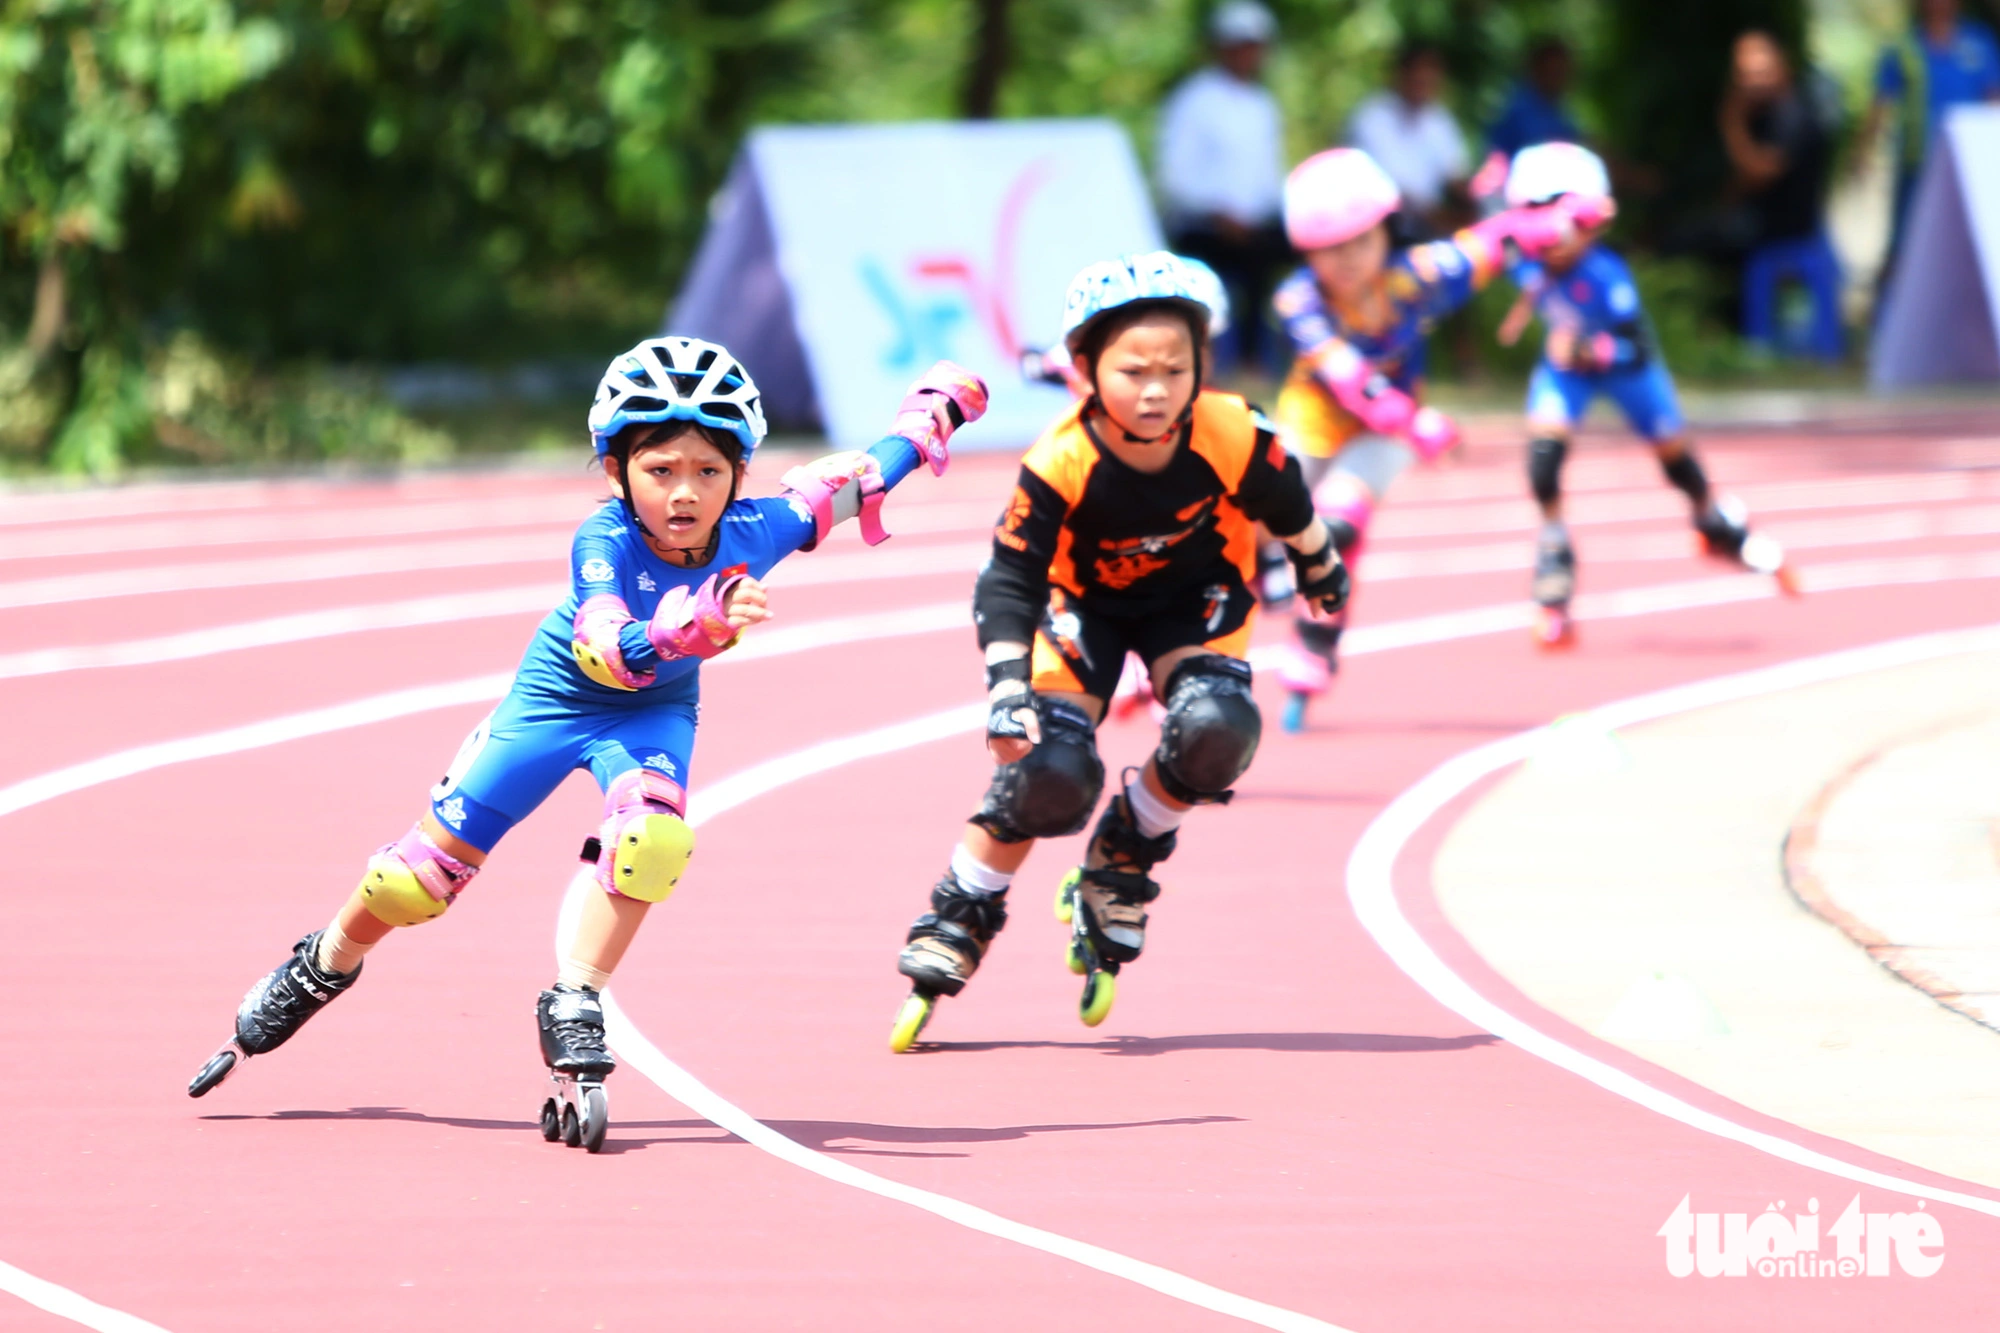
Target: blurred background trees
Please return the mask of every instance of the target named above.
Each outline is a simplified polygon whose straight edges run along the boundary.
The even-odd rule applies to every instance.
[[[111,473],[134,461],[439,456],[452,442],[384,402],[372,373],[385,365],[592,360],[657,326],[744,131],[758,121],[1107,114],[1126,124],[1144,154],[1162,93],[1203,59],[1201,0],[0,0],[0,465]],[[1475,126],[1499,100],[1530,40],[1553,31],[1573,43],[1585,76],[1579,104],[1588,126],[1618,153],[1663,172],[1662,209],[1711,187],[1720,165],[1713,116],[1731,38],[1747,26],[1769,27],[1796,50],[1830,59],[1858,110],[1874,44],[1903,20],[1897,0],[1679,0],[1670,6],[1573,0],[1273,0],[1284,32],[1271,69],[1298,156],[1327,144],[1406,34],[1430,35],[1447,48],[1460,118]]]

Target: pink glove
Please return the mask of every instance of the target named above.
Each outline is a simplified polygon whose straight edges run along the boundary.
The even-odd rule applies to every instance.
[[[1586,372],[1600,372],[1611,368],[1615,362],[1617,353],[1616,339],[1609,332],[1599,332],[1576,343],[1572,356],[1575,370]]]
[[[1494,149],[1486,158],[1468,184],[1468,191],[1474,200],[1483,201],[1498,194],[1504,189],[1510,165],[1508,154]]]
[[[1457,447],[1463,438],[1460,429],[1454,420],[1434,407],[1425,406],[1417,410],[1412,418],[1407,437],[1409,442],[1423,461],[1430,462]]]
[[[911,441],[936,475],[942,475],[949,463],[948,442],[957,426],[978,420],[988,407],[988,386],[977,375],[949,361],[939,361],[914,382],[899,409],[890,432]]]
[[[695,590],[682,586],[670,589],[662,598],[647,629],[647,637],[663,660],[715,657],[735,644],[740,631],[728,621],[725,606],[728,593],[748,577],[746,566],[737,565],[711,576]]]
[[[1615,204],[1609,199],[1565,194],[1549,204],[1505,210],[1466,229],[1493,246],[1510,240],[1532,259],[1573,238],[1579,230],[1601,226],[1615,215]]]

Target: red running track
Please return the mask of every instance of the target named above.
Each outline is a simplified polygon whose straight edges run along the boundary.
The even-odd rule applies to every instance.
[[[1348,1330],[1988,1327],[2000,1300],[2000,1219],[1941,1204],[1948,1260],[1936,1277],[1797,1282],[1668,1277],[1656,1231],[1684,1194],[1712,1212],[1818,1197],[1837,1209],[1857,1187],[1665,1119],[1478,1031],[1428,998],[1357,926],[1341,873],[1360,831],[1395,795],[1452,754],[1603,701],[1822,651],[1992,620],[2000,513],[2000,419],[1971,415],[1709,438],[1709,467],[1839,590],[1586,622],[1577,653],[1542,657],[1515,631],[1354,655],[1308,735],[1270,735],[1235,804],[1189,822],[1148,945],[1103,1029],[1083,1029],[1046,897],[1076,846],[1039,851],[1018,884],[1014,922],[968,994],[944,1005],[921,1052],[889,1056],[886,1029],[904,990],[892,959],[988,769],[970,733],[914,745],[775,788],[705,825],[694,870],[621,969],[615,993],[647,1038],[744,1113],[831,1159],[1259,1302]],[[579,778],[514,835],[450,918],[380,949],[364,983],[290,1046],[196,1103],[182,1091],[250,982],[333,910],[371,847],[398,833],[485,704],[476,701],[117,777],[20,808],[21,786],[0,795],[12,926],[0,939],[0,1059],[15,1072],[13,1132],[0,1141],[0,1262],[165,1329],[782,1329],[1225,1328],[1244,1320],[802,1170],[701,1119],[628,1066],[613,1079],[611,1145],[596,1158],[541,1142],[531,1000],[549,976],[560,893],[597,801]],[[273,617],[551,585],[590,489],[581,479],[494,475],[375,485],[234,484],[0,499],[0,786],[138,747],[511,668],[538,611],[335,633],[120,667],[36,668],[31,652],[143,641]],[[739,661],[710,675],[696,791],[763,761],[974,700],[978,657],[962,625]],[[1366,627],[1518,602],[1531,535],[1516,446],[1497,434],[1458,468],[1409,477],[1384,512],[1356,613]],[[787,630],[913,607],[948,625],[1009,466],[977,457],[901,493],[887,514],[897,542],[799,557],[773,597]],[[1643,452],[1591,440],[1571,464],[1586,591],[1717,585]],[[1911,1180],[1958,1185],[1761,1118],[1573,1032],[1488,973],[1429,907],[1423,868],[1448,819],[1429,825],[1402,862],[1404,910],[1484,993],[1552,1033],[1740,1122]],[[0,1329],[78,1326],[0,1293]],[[1114,766],[1145,752],[1145,727],[1112,724],[1104,744]]]

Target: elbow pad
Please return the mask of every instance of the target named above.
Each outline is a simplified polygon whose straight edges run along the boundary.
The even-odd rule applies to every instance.
[[[604,593],[591,597],[581,604],[573,620],[572,653],[579,667],[590,680],[612,689],[634,691],[652,683],[656,674],[650,671],[632,671],[625,665],[619,640],[621,628],[635,620],[623,600],[615,594]]]
[[[1341,406],[1358,418],[1368,430],[1384,435],[1402,435],[1408,428],[1416,410],[1415,402],[1344,342],[1330,341],[1308,355],[1314,374]]]

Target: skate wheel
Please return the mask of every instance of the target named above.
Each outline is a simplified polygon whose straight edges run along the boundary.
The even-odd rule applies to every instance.
[[[581,1126],[575,1108],[571,1106],[564,1106],[561,1115],[561,1137],[566,1146],[574,1148],[581,1145]]]
[[[239,1053],[233,1044],[214,1054],[187,1086],[190,1097],[201,1097],[225,1080],[234,1070],[240,1061]]]
[[[1095,1027],[1102,1023],[1109,1013],[1115,999],[1116,983],[1115,976],[1109,972],[1099,971],[1090,974],[1086,980],[1079,1007],[1079,1016],[1086,1026]]]
[[[1551,607],[1544,607],[1539,610],[1534,629],[1534,637],[1537,644],[1546,651],[1570,647],[1574,641],[1574,623],[1566,611]]]
[[[1066,924],[1072,923],[1074,912],[1074,894],[1080,879],[1080,870],[1072,869],[1059,884],[1053,906],[1054,915],[1057,921]]]
[[[539,1122],[541,1134],[545,1141],[553,1142],[562,1137],[562,1127],[559,1107],[554,1098],[546,1099],[541,1109]]]
[[[595,1154],[602,1149],[608,1127],[608,1099],[605,1091],[600,1085],[583,1089],[580,1137],[581,1145],[587,1152]]]
[[[1288,734],[1299,734],[1305,730],[1306,710],[1310,696],[1304,693],[1294,692],[1289,694],[1281,718],[1281,729]]]
[[[913,994],[906,998],[899,1010],[892,1031],[889,1044],[892,1053],[900,1054],[908,1051],[915,1043],[932,1015],[935,1005],[935,997]]]
[[[1078,945],[1072,939],[1067,948],[1066,963],[1069,971],[1077,976],[1085,975],[1088,970],[1087,963]]]

